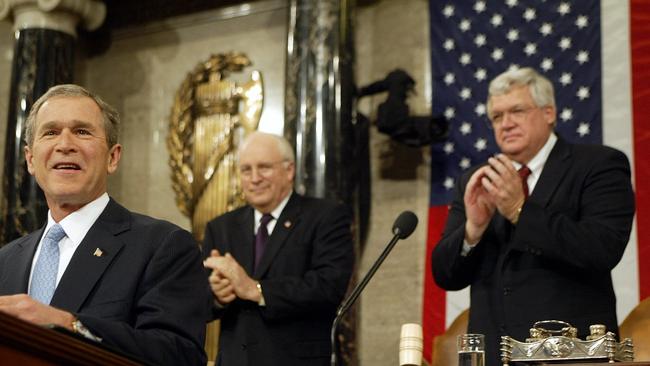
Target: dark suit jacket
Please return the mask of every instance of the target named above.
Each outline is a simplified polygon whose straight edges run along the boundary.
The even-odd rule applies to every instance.
[[[254,251],[254,211],[249,205],[221,216],[208,223],[205,236],[204,255],[208,255],[211,249],[217,249],[223,254],[230,252],[252,277],[260,281],[266,304],[265,308],[249,301],[237,300],[216,312],[215,316],[221,317],[221,330],[218,360],[222,366],[309,365],[328,365],[330,352],[330,328],[337,307],[345,294],[353,265],[353,251],[350,213],[348,209],[325,200],[303,197],[294,192],[277,221],[263,256],[257,273],[253,273]]]
[[[92,333],[103,339],[102,343],[157,365],[205,365],[206,359],[203,347],[205,328],[211,300],[201,261],[201,254],[191,235],[186,231],[170,223],[130,212],[111,199],[108,205],[88,232],[74,254],[52,298],[51,305],[75,314]],[[29,275],[33,257],[44,228],[4,246],[0,251],[0,296],[27,292]],[[104,253],[100,257],[92,255],[98,247]]]
[[[588,326],[592,324],[605,324],[609,330],[617,332],[616,301],[610,273],[621,258],[628,241],[634,213],[634,194],[631,187],[629,162],[623,153],[609,147],[592,145],[571,145],[558,138],[532,194],[524,205],[517,226],[513,225],[497,212],[478,245],[465,258],[460,255],[464,237],[465,214],[463,200],[463,193],[472,171],[464,175],[456,187],[456,195],[450,210],[443,237],[434,250],[432,257],[433,274],[437,284],[446,290],[459,290],[471,284],[471,297],[469,331],[486,334],[488,366],[499,364],[499,337],[506,334],[524,342],[535,320],[564,320],[577,327],[581,338],[588,334]]]

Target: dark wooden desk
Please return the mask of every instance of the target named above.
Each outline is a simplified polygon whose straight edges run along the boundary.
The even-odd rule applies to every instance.
[[[134,366],[141,364],[122,356],[79,339],[71,335],[64,334],[54,330],[41,327],[31,324],[4,314],[0,313],[0,365],[59,366],[67,365],[74,366],[99,365]]]

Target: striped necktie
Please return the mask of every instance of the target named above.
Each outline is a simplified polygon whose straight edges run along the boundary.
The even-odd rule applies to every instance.
[[[34,267],[29,295],[36,300],[45,304],[49,304],[53,296],[56,286],[56,280],[58,272],[59,258],[59,249],[58,242],[66,236],[65,232],[60,224],[54,224],[48,231],[43,240],[39,256]]]

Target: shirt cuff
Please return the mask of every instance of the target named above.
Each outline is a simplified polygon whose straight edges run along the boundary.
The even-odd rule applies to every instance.
[[[258,305],[264,307],[266,306],[266,305],[262,289],[260,282],[257,282],[256,285],[260,295],[260,300],[259,298]]]
[[[463,246],[462,246],[460,255],[463,257],[467,257],[478,243],[474,245],[470,245],[466,240],[463,241]]]
[[[215,298],[213,302],[213,304],[217,309],[221,309],[225,308],[225,305],[220,303],[220,302]]]

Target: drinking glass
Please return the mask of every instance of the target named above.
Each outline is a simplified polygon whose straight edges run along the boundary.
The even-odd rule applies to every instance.
[[[485,348],[485,338],[483,334],[463,334],[458,336],[457,341],[457,348],[458,352],[459,366],[485,366],[485,358],[484,354]]]

